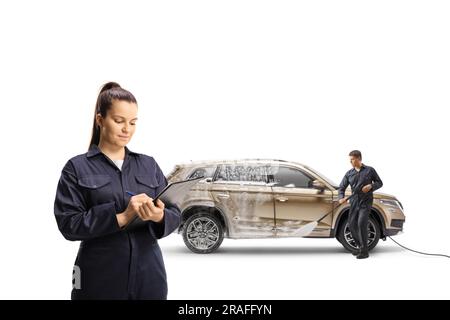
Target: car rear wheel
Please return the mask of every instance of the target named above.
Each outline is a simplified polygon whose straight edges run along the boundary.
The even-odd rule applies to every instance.
[[[339,229],[337,236],[338,241],[344,246],[344,248],[351,252],[356,252],[357,248],[353,237],[350,231],[348,224],[348,218],[345,218]],[[380,228],[378,222],[371,216],[369,216],[368,227],[368,251],[372,250],[377,244],[380,238]]]
[[[216,250],[222,243],[224,235],[223,228],[218,218],[211,214],[207,213],[196,213],[187,219],[184,225],[182,233],[185,245],[194,253],[210,253]]]

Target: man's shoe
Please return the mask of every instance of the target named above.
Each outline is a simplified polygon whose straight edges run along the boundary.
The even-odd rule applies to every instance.
[[[356,250],[355,250],[351,252],[353,256],[356,256],[360,254],[361,252],[360,248],[358,247],[357,246]]]
[[[359,259],[364,259],[369,257],[368,251],[366,250],[362,250],[357,256],[356,258]]]

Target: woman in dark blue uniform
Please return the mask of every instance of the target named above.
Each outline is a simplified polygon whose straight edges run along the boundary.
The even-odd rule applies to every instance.
[[[134,134],[137,118],[137,103],[135,97],[116,83],[110,82],[103,86],[98,97],[95,110],[92,138],[88,152],[74,157],[65,164],[58,184],[54,207],[54,212],[59,229],[66,239],[81,242],[74,266],[72,299],[167,299],[166,273],[162,255],[157,240],[168,235],[178,227],[180,218],[179,208],[158,200],[155,205],[152,200],[167,184],[166,178],[155,160],[150,156],[132,152],[126,146]],[[128,224],[136,217],[144,221],[130,229]]]

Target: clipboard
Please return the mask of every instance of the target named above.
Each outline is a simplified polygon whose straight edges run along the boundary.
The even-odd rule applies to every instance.
[[[159,198],[165,205],[170,204],[179,206],[190,189],[202,179],[205,177],[201,176],[192,179],[177,181],[169,183],[166,186],[153,200],[153,202],[156,206],[156,202]],[[138,215],[137,215],[122,229],[126,230],[130,230],[140,226],[144,225],[149,221],[144,221],[140,219]]]

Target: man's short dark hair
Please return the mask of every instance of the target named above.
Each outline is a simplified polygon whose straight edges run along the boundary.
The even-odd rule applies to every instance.
[[[354,150],[350,152],[349,155],[350,156],[356,157],[360,159],[362,159],[362,155],[360,151],[358,150]]]

